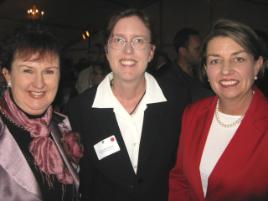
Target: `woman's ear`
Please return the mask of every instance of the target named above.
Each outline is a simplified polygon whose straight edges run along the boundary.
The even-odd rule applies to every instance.
[[[2,74],[4,77],[7,83],[10,83],[11,79],[9,70],[7,68],[3,67],[2,70]]]
[[[109,53],[108,52],[108,49],[106,44],[104,47],[105,54]]]
[[[261,69],[262,69],[263,65],[263,58],[261,55],[256,62],[255,65],[255,75],[256,77]]]
[[[156,47],[157,46],[153,45],[152,44],[151,49],[149,53],[148,63],[149,61],[150,63],[152,59],[153,59]]]

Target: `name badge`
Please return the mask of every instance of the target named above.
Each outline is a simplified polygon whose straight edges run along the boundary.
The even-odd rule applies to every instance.
[[[100,160],[110,155],[119,151],[120,151],[120,148],[114,135],[111,136],[101,141],[94,145],[94,148],[98,158]]]

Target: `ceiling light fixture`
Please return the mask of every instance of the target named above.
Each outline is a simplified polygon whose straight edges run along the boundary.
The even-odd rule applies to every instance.
[[[87,30],[83,32],[82,35],[83,40],[88,40],[86,39],[90,38],[90,32]]]
[[[40,9],[35,5],[32,6],[32,7],[27,10],[27,17],[32,20],[41,20],[43,17],[45,13],[44,11]]]

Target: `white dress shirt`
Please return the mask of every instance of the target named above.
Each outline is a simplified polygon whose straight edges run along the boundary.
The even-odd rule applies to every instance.
[[[144,113],[147,107],[147,104],[162,102],[167,101],[162,91],[154,77],[149,74],[150,73],[145,73],[146,86],[146,90],[145,94],[134,112],[131,116],[117,99],[113,93],[111,87],[110,83],[113,78],[113,73],[109,73],[99,85],[97,89],[96,96],[93,103],[92,107],[97,108],[113,108],[116,118],[118,124],[131,162],[134,172],[137,173],[138,161],[139,149],[143,123]]]

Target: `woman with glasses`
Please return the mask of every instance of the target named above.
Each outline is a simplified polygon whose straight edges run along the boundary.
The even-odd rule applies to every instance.
[[[170,172],[170,184],[169,201],[268,201],[268,113],[268,100],[254,84],[263,72],[266,59],[262,44],[254,31],[249,27],[241,23],[229,20],[218,20],[213,26],[205,40],[202,50],[202,70],[206,80],[208,80],[216,96],[204,99],[193,104],[185,110],[182,123],[182,130],[176,166]]]
[[[82,200],[99,201],[162,201],[167,200],[168,178],[169,170],[174,166],[180,125],[180,119],[184,106],[188,100],[187,92],[182,88],[177,96],[164,86],[159,84],[151,74],[145,72],[148,64],[153,59],[155,48],[153,44],[150,22],[144,14],[136,10],[128,9],[111,18],[107,31],[106,56],[112,72],[105,77],[98,87],[88,90],[72,101],[69,106],[69,113],[72,127],[81,133],[85,149],[85,155],[82,160],[80,175],[81,181],[80,190],[82,194]]]

